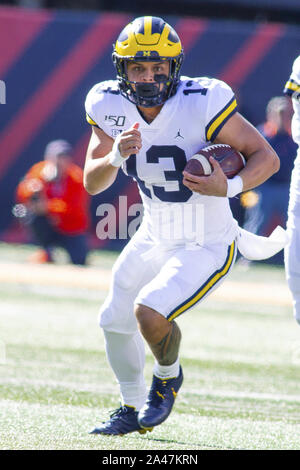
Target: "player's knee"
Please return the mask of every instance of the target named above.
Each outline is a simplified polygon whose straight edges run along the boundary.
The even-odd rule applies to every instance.
[[[287,275],[287,279],[288,285],[292,295],[293,301],[293,310],[294,316],[296,321],[300,324],[300,281],[299,277],[298,277]]]
[[[294,317],[298,324],[300,325],[300,295],[296,297],[294,297],[293,305],[293,309]]]
[[[98,317],[98,321],[100,328],[102,328],[104,330],[107,328],[109,330],[110,319],[112,318],[110,304],[106,298],[106,300],[100,309]]]
[[[104,330],[122,334],[131,334],[137,332],[137,327],[136,320],[132,311],[132,307],[124,305],[122,308],[122,303],[114,300],[111,296],[108,296],[101,308],[99,314],[99,326]]]
[[[113,268],[112,273],[112,282],[115,287],[125,290],[130,290],[135,287],[135,284],[133,278],[132,273],[129,272],[129,270],[122,266],[117,266]]]
[[[300,325],[300,312],[295,311],[295,314],[294,315],[296,320],[299,325]]]
[[[287,275],[287,282],[290,290],[293,296],[298,297],[300,298],[300,277],[297,276],[297,277]]]
[[[151,326],[151,322],[152,314],[151,309],[145,306],[140,304],[136,304],[134,307],[134,313],[141,330],[143,330],[150,327]]]
[[[146,339],[151,339],[151,341],[160,340],[161,335],[164,334],[164,330],[169,329],[170,324],[165,317],[156,311],[151,308],[141,304],[136,304],[134,310],[136,319],[140,330],[143,335]]]

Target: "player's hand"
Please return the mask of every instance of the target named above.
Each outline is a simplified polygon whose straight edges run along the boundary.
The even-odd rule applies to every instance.
[[[117,138],[119,142],[118,143],[119,152],[123,158],[126,158],[132,154],[137,154],[142,147],[142,143],[141,134],[139,130],[139,123],[135,123],[128,130],[121,132]]]
[[[183,170],[183,184],[188,187],[191,191],[196,192],[200,194],[212,196],[226,197],[227,193],[227,178],[224,173],[219,164],[213,157],[210,157],[210,162],[213,168],[213,170],[210,176],[196,176],[189,173]]]

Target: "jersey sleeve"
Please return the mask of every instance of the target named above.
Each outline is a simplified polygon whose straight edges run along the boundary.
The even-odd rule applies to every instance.
[[[213,79],[208,89],[205,128],[205,135],[206,141],[211,141],[213,142],[224,125],[237,110],[237,102],[234,94],[231,88],[226,83],[219,80]]]
[[[295,99],[300,100],[300,56],[298,56],[295,60],[293,66],[291,75],[289,79],[286,83],[283,92],[287,95]]]
[[[107,80],[99,83],[93,86],[87,95],[85,102],[85,109],[87,122],[91,125],[99,128],[109,136],[114,138],[113,119],[118,112],[120,105],[119,99],[120,93],[118,86],[118,82],[115,80]]]
[[[97,122],[97,112],[96,107],[97,99],[96,95],[97,85],[95,85],[89,92],[87,95],[85,102],[86,121],[91,125],[100,128],[99,124]]]
[[[86,112],[86,120],[89,124],[99,128],[98,124],[92,119],[90,115]]]

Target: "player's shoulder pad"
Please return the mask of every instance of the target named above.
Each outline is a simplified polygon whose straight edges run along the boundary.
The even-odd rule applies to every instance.
[[[193,96],[197,95],[207,96],[207,94],[216,90],[221,89],[231,91],[231,89],[226,83],[221,80],[204,76],[205,77],[196,77],[192,78],[184,76],[182,76],[180,80],[180,89],[185,96]]]
[[[292,69],[292,72],[289,79],[286,83],[284,88],[283,93],[298,101],[300,100],[300,56],[298,56],[294,61]]]
[[[206,80],[201,77],[197,77],[193,78],[185,76],[181,76],[180,79],[179,89],[183,94],[185,96],[189,97],[194,97],[197,95],[201,96],[206,96],[208,89]]]
[[[205,132],[207,141],[214,141],[223,126],[237,110],[237,103],[234,92],[228,84],[221,80],[207,77],[203,77],[201,84],[207,89],[206,112]]]
[[[96,84],[91,88],[86,97],[86,101],[85,102],[86,106],[91,107],[92,107],[96,104],[102,101],[109,95],[119,95],[120,93],[118,86],[118,84],[116,80],[108,80]]]
[[[85,104],[85,108],[88,122],[94,125],[98,125],[97,118],[97,110],[99,109],[99,105],[104,106],[106,101],[112,96],[116,96],[120,95],[118,84],[117,80],[108,80],[97,83],[93,86],[88,93],[86,97]]]
[[[299,76],[300,78],[300,55],[294,60],[293,67],[293,72]]]

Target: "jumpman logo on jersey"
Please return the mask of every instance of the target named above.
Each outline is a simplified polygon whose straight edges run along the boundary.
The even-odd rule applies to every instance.
[[[176,136],[173,138],[181,137],[183,140],[184,138],[180,133],[180,129],[179,129]]]

